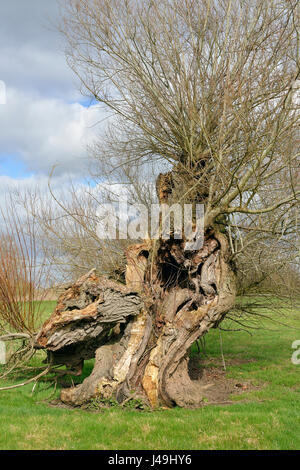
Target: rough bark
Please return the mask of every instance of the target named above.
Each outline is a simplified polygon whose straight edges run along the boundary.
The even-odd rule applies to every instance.
[[[60,296],[57,306],[53,314],[44,324],[36,339],[36,347],[47,349],[51,364],[64,364],[73,370],[80,372],[83,359],[95,358],[95,352],[101,345],[105,344],[116,335],[114,327],[119,324],[119,330],[123,330],[127,324],[140,313],[142,305],[141,297],[124,286],[96,274],[94,269],[67,288],[65,292]]]
[[[119,403],[138,397],[146,401],[152,407],[173,405],[193,407],[201,405],[203,394],[201,382],[190,378],[188,352],[194,342],[219,324],[233,305],[235,297],[235,276],[230,263],[230,253],[226,235],[219,232],[212,226],[206,228],[204,244],[199,251],[186,251],[184,240],[148,241],[130,247],[127,252],[126,286],[104,278],[92,271],[80,279],[63,293],[52,316],[44,325],[37,338],[37,346],[48,350],[50,361],[55,364],[66,364],[73,373],[80,373],[84,359],[96,357],[93,373],[78,386],[62,390],[61,397],[63,402],[74,405],[80,405],[96,397],[104,400],[114,397]],[[160,178],[158,192],[161,201],[165,202],[172,192],[172,180],[169,175],[166,179]]]

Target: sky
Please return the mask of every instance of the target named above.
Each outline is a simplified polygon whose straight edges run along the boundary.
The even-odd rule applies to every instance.
[[[92,142],[96,135],[95,123],[103,118],[103,113],[97,105],[89,106],[87,98],[79,94],[79,84],[65,61],[63,39],[56,28],[59,21],[59,8],[56,0],[0,0],[0,195],[10,186],[18,185],[29,187],[35,183],[46,185],[52,168],[56,164],[54,177],[57,184],[61,184],[67,179],[81,179],[87,175],[88,156],[87,151],[87,144]],[[2,105],[3,99],[4,87],[6,91],[6,103]]]

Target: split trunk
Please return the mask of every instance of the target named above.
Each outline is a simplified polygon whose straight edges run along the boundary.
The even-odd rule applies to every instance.
[[[47,349],[49,361],[54,364],[66,364],[71,374],[80,374],[85,359],[96,358],[93,372],[79,385],[61,391],[61,401],[77,406],[97,397],[101,400],[115,399],[120,403],[134,399],[143,400],[152,407],[165,406],[199,407],[203,399],[201,381],[191,379],[189,372],[189,351],[193,343],[219,324],[235,302],[235,277],[230,261],[230,252],[226,234],[220,232],[212,225],[205,228],[205,235],[203,247],[196,251],[185,251],[185,240],[167,240],[147,241],[130,247],[127,252],[126,286],[97,274],[94,270],[81,278],[61,295],[54,313],[43,326],[37,337],[36,347]],[[166,195],[160,187],[160,201],[164,200]]]

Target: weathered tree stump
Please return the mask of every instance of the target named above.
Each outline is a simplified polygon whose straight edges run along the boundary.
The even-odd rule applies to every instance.
[[[203,394],[201,382],[190,379],[188,364],[189,359],[188,352],[194,342],[219,324],[234,304],[236,292],[236,280],[230,261],[230,250],[226,235],[219,232],[212,223],[205,230],[204,243],[201,249],[194,251],[185,250],[187,241],[176,239],[149,241],[131,246],[127,252],[126,286],[96,274],[94,270],[81,278],[61,295],[54,313],[43,326],[36,340],[36,346],[47,350],[50,363],[65,364],[72,373],[81,374],[83,360],[96,357],[93,373],[76,387],[62,390],[61,395],[62,402],[79,406],[95,397],[102,399],[114,398],[121,403],[133,396],[143,399],[152,407],[173,405],[194,407],[201,405]],[[161,202],[176,201],[176,189],[182,191],[181,173],[177,170],[157,178],[157,193]],[[196,201],[202,201],[207,197],[206,188],[190,196]]]
[[[160,241],[158,248],[150,242],[132,246],[127,253],[128,264],[126,276],[127,287],[98,275],[94,270],[81,278],[61,295],[54,313],[43,326],[36,340],[37,347],[46,348],[51,364],[65,364],[73,374],[81,374],[83,360],[96,357],[94,371],[81,385],[61,391],[61,400],[67,404],[80,405],[97,396],[105,399],[113,397],[121,403],[134,394],[146,400],[153,408],[159,405],[200,406],[203,397],[200,383],[190,379],[188,369],[188,351],[193,342],[219,323],[232,306],[235,295],[235,278],[227,260],[228,248],[225,236],[210,231],[206,234],[204,247],[196,252],[184,251],[184,242],[174,240]],[[151,253],[155,253],[155,263],[151,262]]]
[[[128,323],[141,313],[142,301],[139,295],[122,285],[103,277],[97,276],[96,271],[92,270],[68,288],[60,297],[56,308],[53,314],[44,324],[36,339],[36,347],[47,349],[51,364],[65,364],[74,371],[80,372],[83,359],[95,358],[95,351],[102,345],[113,339],[117,335],[113,328],[118,324],[120,331],[124,330]]]

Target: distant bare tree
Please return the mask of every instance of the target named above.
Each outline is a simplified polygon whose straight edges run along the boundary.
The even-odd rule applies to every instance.
[[[35,337],[41,325],[41,319],[42,307],[49,283],[51,265],[45,256],[40,244],[40,228],[36,220],[28,213],[23,210],[21,206],[17,206],[13,195],[8,193],[4,204],[0,209],[0,340],[8,342],[13,341],[22,342],[18,347],[13,346],[6,368],[0,376],[1,379],[17,369],[23,370],[26,363],[32,358],[36,351],[34,347]]]

